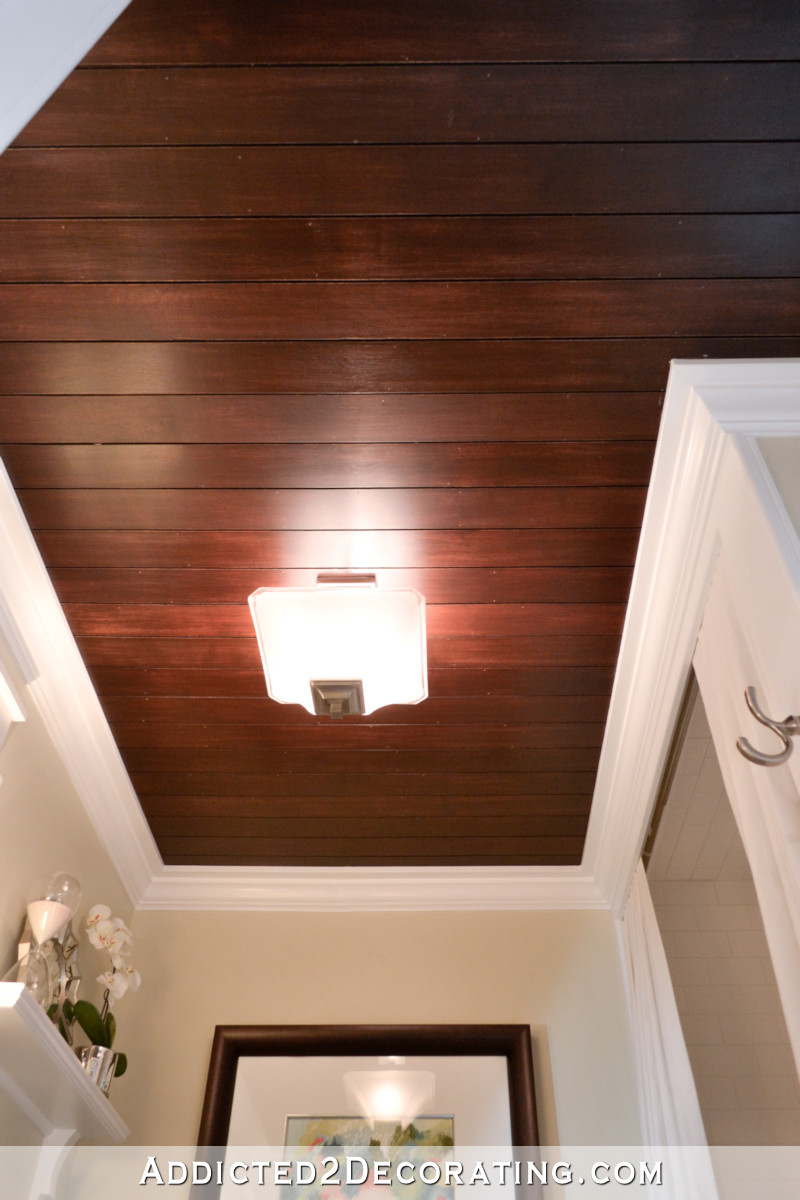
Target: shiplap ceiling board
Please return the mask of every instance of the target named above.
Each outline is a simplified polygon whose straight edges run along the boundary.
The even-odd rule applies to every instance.
[[[787,3],[533,4],[519,0],[270,3],[135,0],[0,159],[0,451],[77,640],[165,863],[207,865],[571,865],[580,861],[670,359],[798,356],[800,237],[800,9]],[[309,584],[321,570],[376,570],[380,583],[417,587],[428,599],[430,699],[335,723],[269,702],[246,598],[257,586]]]

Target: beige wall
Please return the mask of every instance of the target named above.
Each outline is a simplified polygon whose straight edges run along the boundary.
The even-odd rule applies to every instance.
[[[758,443],[779,493],[796,530],[800,533],[800,437],[764,437],[758,439]]]
[[[0,637],[0,662],[22,701],[27,720],[12,725],[0,753],[0,864],[0,978],[16,959],[16,949],[30,889],[40,881],[44,887],[58,870],[77,876],[83,887],[81,918],[93,903],[107,903],[115,914],[127,919],[131,914],[131,903],[45,730],[35,706]],[[93,962],[84,954],[86,969],[97,967],[92,974],[105,969],[106,962]],[[87,982],[81,993],[88,999],[94,995]]]
[[[43,888],[58,870],[75,875],[83,885],[83,899],[76,926],[79,930],[88,907],[97,902],[110,904],[114,913],[128,920],[132,912],[129,899],[45,730],[40,717],[4,643],[0,637],[0,666],[22,702],[27,720],[13,723],[0,750],[0,979],[17,959],[17,946],[31,889]],[[38,1143],[41,1135],[10,1099],[0,1089],[0,1141],[4,1144]],[[81,948],[82,997],[99,1001],[102,993],[95,977],[108,963],[86,945]]]
[[[135,915],[136,961],[143,975],[142,990],[118,1004],[119,1046],[132,1052],[128,1076],[115,1082],[114,1102],[131,1126],[131,1142],[142,1144],[192,1144],[198,1128],[213,1030],[216,1024],[529,1022],[533,1028],[542,1142],[548,1144],[639,1143],[632,1052],[613,921],[603,912],[294,914],[140,912]]]

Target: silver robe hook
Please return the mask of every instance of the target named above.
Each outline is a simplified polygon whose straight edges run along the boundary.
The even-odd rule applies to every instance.
[[[800,717],[791,715],[782,721],[777,721],[767,716],[759,706],[755,688],[748,686],[745,690],[745,699],[750,712],[760,723],[773,730],[783,743],[783,750],[773,754],[767,754],[755,749],[744,736],[737,739],[736,746],[744,757],[755,764],[767,766],[776,766],[786,762],[792,752],[793,746],[792,737],[800,733]]]

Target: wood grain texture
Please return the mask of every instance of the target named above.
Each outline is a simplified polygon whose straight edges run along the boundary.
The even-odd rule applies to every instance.
[[[41,530],[37,540],[47,566],[70,566],[77,561],[96,567],[238,570],[262,566],[267,570],[276,562],[314,572],[409,567],[487,568],[547,566],[575,567],[596,566],[632,567],[637,543],[636,529],[511,530],[499,537],[496,531],[379,531],[358,540],[352,531],[273,533],[200,533],[188,532],[172,533],[63,530]],[[360,559],[352,549],[361,541]],[[315,574],[308,580],[313,586]]]
[[[537,696],[530,697],[493,697],[489,714],[485,697],[429,697],[423,705],[406,706],[390,705],[371,714],[368,722],[356,717],[343,717],[340,729],[393,726],[405,736],[410,726],[419,725],[444,726],[481,724],[491,717],[492,723],[506,726],[532,724],[539,725],[604,723],[608,705],[607,698],[601,695],[577,696]],[[299,706],[276,704],[269,699],[264,688],[262,696],[226,696],[204,696],[137,694],[132,696],[106,693],[103,703],[104,711],[111,724],[135,727],[170,725],[221,725],[256,726],[260,732],[280,726],[297,726],[303,729],[326,727],[325,719],[311,715]]]
[[[58,148],[10,148],[4,155],[4,186],[0,196],[0,217],[189,217],[208,216],[445,215],[655,213],[774,213],[794,211],[800,180],[800,146],[793,142],[688,143],[646,143],[422,146],[261,146]]]
[[[135,0],[0,161],[0,449],[166,862],[178,865],[573,865],[580,862],[670,360],[799,356],[800,10],[786,0],[614,0],[534,4],[526,0],[295,1]],[[375,571],[382,586],[417,587],[428,601],[429,700],[335,723],[269,701],[246,599],[259,586],[312,586],[321,569]]]
[[[330,393],[421,392],[439,393],[544,391],[663,391],[672,358],[719,357],[736,358],[796,356],[800,351],[800,338],[764,335],[726,338],[664,338],[469,340],[212,342],[71,342],[3,343],[0,358],[0,395],[159,394],[221,394],[229,387],[238,393]]]
[[[465,668],[432,668],[428,672],[429,697],[471,697],[480,700],[501,697],[530,698],[541,697],[547,701],[552,697],[599,696],[608,701],[614,674],[612,666],[590,666],[585,664],[579,667],[562,666]],[[266,688],[263,669],[207,668],[196,666],[185,668],[171,668],[155,665],[143,667],[127,665],[120,667],[91,666],[90,674],[104,698],[110,696],[183,696],[191,699],[197,696],[230,697],[266,697]]]
[[[624,333],[629,337],[795,335],[800,304],[800,279],[770,280],[563,282],[326,283],[121,285],[7,285],[0,287],[0,339],[7,341],[46,341],[56,326],[65,341],[202,341],[440,339],[612,338]]]
[[[313,218],[164,218],[0,219],[0,280],[7,282],[58,282],[235,281],[465,279],[759,278],[796,276],[800,252],[800,217],[795,213],[559,215]]]
[[[613,634],[559,635],[549,636],[492,637],[456,636],[444,639],[429,639],[427,656],[429,668],[476,667],[615,665],[621,638]],[[199,637],[102,638],[85,635],[76,639],[86,663],[91,666],[142,666],[155,661],[166,667],[212,667],[257,670],[261,662],[256,639]]]
[[[244,750],[128,748],[123,756],[131,771],[150,771],[189,772],[197,770],[243,777],[267,773],[274,775],[305,775],[332,771],[345,775],[357,773],[403,776],[416,773],[453,775],[463,773],[464,753],[462,749],[400,750],[284,750],[276,754],[270,749],[251,748]],[[561,772],[567,775],[595,770],[600,752],[594,747],[564,749],[538,748],[522,749],[477,747],[470,754],[472,772],[501,772],[508,775]]]
[[[424,824],[426,836],[433,839],[454,839],[453,853],[458,853],[458,841],[465,836],[464,820],[457,817],[433,819],[422,814],[417,817],[387,815],[382,818],[320,818],[313,828],[313,836],[331,843],[331,853],[340,854],[342,847],[334,845],[337,839],[346,839],[351,843],[361,837],[372,840],[413,837],[420,832],[420,823]],[[201,818],[171,818],[151,817],[156,835],[161,838],[211,838],[227,841],[246,839],[261,841],[272,839],[279,843],[289,839],[306,839],[310,833],[307,819],[237,819],[219,818],[211,822]],[[515,817],[476,818],[469,825],[468,838],[511,838],[521,836],[551,839],[572,837],[578,839],[578,844],[572,848],[579,851],[586,824],[585,818],[531,817],[521,820]],[[398,845],[392,852],[402,852]]]
[[[216,797],[208,796],[159,795],[144,797],[144,809],[149,818],[163,821],[220,817],[231,822],[240,818],[263,821],[263,800],[259,797],[232,795]],[[501,818],[512,817],[529,823],[548,820],[587,822],[590,800],[581,794],[503,795],[492,799],[492,812]],[[397,817],[430,818],[433,795],[383,797],[358,796],[341,797],[336,806],[335,817],[345,819],[379,819],[388,813]],[[301,800],[293,796],[275,796],[270,807],[270,818],[276,821],[332,819],[330,803],[323,797],[308,796]],[[448,797],[448,817],[472,820],[486,814],[485,800],[478,796]]]
[[[5,444],[19,443],[230,444],[297,443],[470,442],[656,440],[663,394],[625,391],[614,393],[503,393],[316,395],[111,395],[9,396],[2,406],[2,433]]]
[[[480,604],[426,605],[426,629],[428,638],[549,636],[564,634],[620,634],[625,606],[605,604],[561,604]],[[249,606],[244,601],[236,605],[108,605],[102,604],[66,605],[63,610],[75,635],[110,638],[150,636],[155,628],[162,637],[254,638],[255,634]]]
[[[800,134],[800,116],[796,99],[800,86],[800,66],[796,63],[696,63],[471,65],[455,64],[269,68],[249,67],[122,71],[102,68],[75,71],[17,139],[17,145],[208,145],[214,143],[261,144],[357,144],[636,141],[649,138],[656,127],[662,141],[793,138]]]
[[[274,488],[487,487],[537,487],[565,485],[605,488],[623,483],[641,486],[648,482],[654,447],[650,441],[566,442],[556,443],[436,443],[247,445],[217,446],[205,445],[65,446],[17,445],[5,447],[4,460],[16,487],[65,488],[90,485],[95,488],[255,488],[266,478]]]
[[[532,528],[637,527],[641,521],[645,499],[645,487],[628,485],[623,487],[469,488],[276,489],[270,492],[256,489],[20,489],[19,494],[31,528],[162,530],[198,529],[211,530],[251,529],[270,530],[343,529],[369,523],[369,529]]]
[[[160,724],[156,727],[139,723],[115,722],[112,727],[119,748],[197,750],[233,749],[247,751],[255,749],[290,750],[371,750],[400,751],[424,748],[432,751],[458,749],[471,751],[477,745],[503,749],[541,749],[586,748],[601,745],[604,723],[580,723],[506,726],[485,718],[495,716],[484,712],[483,724],[430,726],[422,731],[418,725],[381,725],[349,723],[346,728],[332,725],[265,726],[216,724],[211,728],[196,723],[185,725]]]
[[[182,834],[178,837],[162,835],[161,840],[167,862],[173,849],[192,856],[193,861],[235,859],[240,856],[251,862],[267,856],[276,863],[291,861],[299,865],[305,861],[349,863],[363,862],[390,858],[397,862],[414,855],[421,835],[425,839],[425,854],[431,859],[457,861],[468,856],[475,859],[485,856],[515,855],[517,861],[527,861],[538,856],[540,861],[556,863],[568,856],[579,856],[582,850],[583,836],[553,837],[542,835],[526,837],[518,832],[489,838],[445,835],[442,839],[427,835],[424,827],[406,831],[406,837],[398,835],[396,826],[383,837],[368,835],[356,842],[346,833],[337,838],[322,834],[318,836],[221,837],[217,836],[198,837]],[[481,844],[488,841],[488,848]]]
[[[262,851],[240,853],[220,852],[219,847],[212,843],[207,854],[202,853],[194,846],[184,855],[165,849],[162,857],[167,866],[220,866],[243,867],[270,865],[276,867],[407,866],[410,858],[406,851],[378,857],[367,850],[362,854],[351,846],[347,852],[338,857],[310,855],[307,846],[291,855],[279,856]],[[446,844],[441,854],[429,853],[411,855],[415,866],[458,867],[486,865],[487,853],[491,855],[492,864],[499,866],[579,866],[582,858],[580,853],[537,854],[533,860],[525,849],[515,854],[497,852],[497,842],[488,848],[480,841],[471,852],[456,857],[449,852]]]
[[[516,568],[487,566],[437,568],[382,568],[378,578],[382,587],[416,587],[430,603],[539,603],[563,601],[577,603],[626,603],[629,594],[632,571],[630,566]],[[261,586],[313,586],[316,581],[316,569],[263,567],[228,570],[220,568],[185,569],[171,565],[161,568],[110,566],[51,566],[50,574],[62,603],[190,603],[199,599],[205,603],[237,603]]]
[[[408,866],[409,855],[404,850],[376,858],[370,853],[360,854],[349,844],[349,852],[338,858],[311,856],[306,850],[280,857],[262,853],[220,853],[218,847],[212,846],[209,854],[201,854],[194,846],[186,854],[176,854],[166,850],[163,855],[164,863],[171,866]],[[499,866],[580,866],[582,854],[538,854],[534,860],[525,852],[514,854],[495,853],[496,842],[491,848],[493,864]],[[486,846],[479,842],[472,852],[458,857],[446,852],[439,854],[425,854],[421,857],[414,856],[414,866],[486,866]]]
[[[595,778],[595,770],[509,771],[498,761],[494,770],[438,771],[427,769],[395,773],[360,770],[347,774],[334,769],[330,758],[323,770],[292,773],[276,772],[272,770],[249,773],[212,770],[197,765],[197,769],[160,770],[128,763],[131,778],[139,795],[146,797],[169,795],[196,797],[254,797],[262,800],[278,797],[304,798],[308,797],[323,798],[329,803],[341,798],[364,797],[389,800],[406,794],[425,795],[445,809],[450,796],[482,797],[484,804],[506,794],[539,796],[584,795],[589,805]]]
[[[176,0],[136,0],[86,58],[93,65],[121,64],[232,63],[316,63],[440,61],[545,61],[789,59],[800,58],[800,20],[793,5],[784,0],[755,5],[748,0],[672,0],[644,7],[635,0],[620,0],[608,9],[592,0],[564,0],[557,6],[528,4],[527,0],[462,0],[455,21],[450,0],[408,0],[401,7],[364,0],[347,0],[332,7],[326,0],[309,0],[290,6],[272,0],[256,7],[242,0],[229,6],[232,16],[227,20],[214,0],[193,0],[193,21],[185,21],[185,7]]]

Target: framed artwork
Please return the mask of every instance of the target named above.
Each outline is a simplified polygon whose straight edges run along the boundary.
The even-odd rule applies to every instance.
[[[323,1121],[319,1137],[341,1137],[341,1121],[358,1119],[329,1116],[314,1105],[316,1072],[342,1056],[378,1056],[385,1055],[440,1056],[466,1068],[471,1060],[487,1056],[503,1064],[499,1084],[504,1096],[511,1144],[516,1147],[536,1147],[538,1140],[530,1032],[528,1025],[420,1025],[310,1026],[216,1026],[198,1139],[198,1148],[227,1146],[238,1067],[242,1059],[274,1060],[303,1067],[304,1060],[314,1060],[314,1068],[300,1106],[284,1106],[277,1131],[263,1144],[279,1144],[281,1137],[309,1136],[309,1121]],[[443,1098],[443,1108],[454,1113],[456,1129],[460,1126],[457,1106]],[[289,1116],[291,1121],[306,1122],[305,1132],[299,1123],[285,1128],[287,1114],[310,1112],[310,1116]],[[471,1145],[493,1144],[478,1133],[468,1137]],[[466,1082],[461,1094],[471,1086]]]

